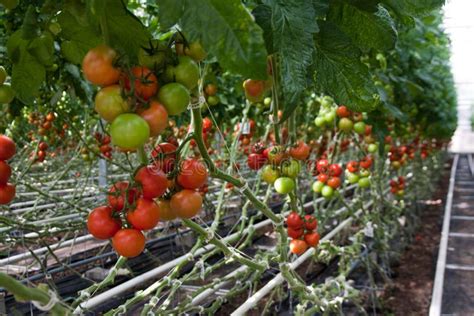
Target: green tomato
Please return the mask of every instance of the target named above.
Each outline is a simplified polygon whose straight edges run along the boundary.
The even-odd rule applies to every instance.
[[[324,115],[324,121],[325,119],[326,123],[330,123],[334,122],[335,118],[336,120],[337,113],[336,115],[336,111],[337,110],[333,109]]]
[[[263,102],[265,106],[266,107],[270,107],[272,100],[270,97],[266,97]]]
[[[349,172],[346,173],[346,178],[350,184],[354,184],[358,182],[360,178],[357,174]]]
[[[334,194],[334,189],[331,187],[325,184],[321,191],[322,196],[327,199],[331,198]]]
[[[324,186],[325,186],[323,182],[317,181],[315,182],[314,182],[312,186],[312,190],[316,193],[321,193],[322,190]]]
[[[354,125],[352,121],[352,120],[349,119],[345,117],[344,117],[339,120],[338,126],[340,130],[346,133],[348,133],[352,131]]]
[[[49,31],[54,35],[56,35],[60,33],[62,29],[61,28],[60,24],[56,22],[51,22],[48,27]]]
[[[179,63],[175,66],[170,66],[166,68],[165,75],[166,79],[180,83],[190,90],[196,87],[198,83],[199,77],[199,68],[195,61],[187,56],[178,56]]]
[[[196,61],[199,62],[205,59],[205,58],[207,54],[199,42],[192,42],[194,43],[189,43],[189,47],[186,47],[184,51],[185,54],[189,56]]]
[[[166,59],[167,53],[171,51],[168,46],[164,43],[156,39],[150,41],[149,46],[141,47],[138,53],[138,58],[139,64],[146,67],[150,69],[158,69],[164,66]]]
[[[5,81],[7,77],[7,73],[4,67],[2,66],[0,66],[0,85],[4,85],[3,84]]]
[[[123,149],[128,150],[135,150],[145,144],[150,136],[150,129],[148,123],[142,118],[138,114],[126,113],[118,116],[113,122],[110,127],[110,131],[112,143],[117,146]]]
[[[322,127],[324,126],[326,122],[324,118],[325,117],[317,116],[314,121],[315,125],[318,127]]]
[[[368,151],[369,153],[373,153],[377,152],[378,148],[378,145],[376,144],[369,144],[368,147]]]
[[[109,122],[113,122],[116,117],[126,112],[130,109],[128,102],[122,98],[120,85],[112,85],[103,88],[98,92],[95,98],[95,110],[100,116],[100,117]]]
[[[365,129],[366,125],[365,123],[361,121],[362,122],[358,122],[354,124],[354,131],[358,134],[363,135],[365,133]]]
[[[179,83],[170,83],[165,85],[159,90],[158,94],[158,98],[160,102],[164,105],[169,115],[176,115],[180,114],[186,110],[189,104],[190,100],[190,96],[189,92],[186,87]]]
[[[273,184],[280,176],[279,172],[271,166],[270,165],[266,165],[262,170],[261,177],[263,181],[269,184]]]
[[[274,182],[274,186],[276,191],[281,194],[287,194],[294,190],[295,186],[295,184],[294,180],[288,177],[280,177]]]
[[[321,101],[321,106],[327,108],[332,106],[334,102],[334,101],[331,97],[327,96],[324,96]]]
[[[6,104],[12,102],[15,96],[15,94],[13,90],[9,84],[4,84],[0,86],[0,104]]]
[[[359,187],[362,188],[369,188],[371,183],[370,184],[370,179],[367,177],[361,177],[358,182]]]
[[[210,106],[214,106],[220,103],[220,98],[216,95],[214,96],[208,96],[207,98],[207,102],[209,105]]]
[[[296,160],[290,160],[292,161],[287,161],[283,162],[282,170],[282,174],[285,176],[292,178],[296,178],[298,175],[301,169],[301,167],[300,163]]]

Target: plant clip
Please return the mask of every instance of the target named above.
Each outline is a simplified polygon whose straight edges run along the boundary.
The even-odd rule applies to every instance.
[[[51,290],[48,290],[48,293],[50,297],[50,299],[47,304],[43,305],[42,304],[41,302],[37,301],[31,301],[32,304],[38,309],[42,311],[50,311],[59,301],[59,300],[55,292]]]
[[[244,194],[244,191],[248,189],[249,187],[248,183],[246,182],[245,181],[243,186],[238,188],[239,192],[242,194]]]
[[[188,106],[188,109],[192,110],[193,109],[197,109],[201,107],[205,102],[206,101],[204,97],[204,96],[201,95],[196,102],[190,102]]]

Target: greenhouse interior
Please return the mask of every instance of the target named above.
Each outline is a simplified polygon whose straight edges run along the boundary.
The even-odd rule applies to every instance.
[[[0,315],[298,315],[474,315],[474,29],[473,0],[0,0]]]

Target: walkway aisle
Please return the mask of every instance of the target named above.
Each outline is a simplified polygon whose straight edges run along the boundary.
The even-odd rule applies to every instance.
[[[447,315],[474,315],[474,180],[473,171],[474,167],[471,155],[456,155],[453,163],[444,219],[435,279],[433,291],[433,296],[430,311],[430,316]]]

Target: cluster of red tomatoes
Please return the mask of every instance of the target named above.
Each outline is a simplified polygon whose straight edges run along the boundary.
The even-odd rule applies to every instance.
[[[400,197],[402,197],[404,194],[405,183],[405,179],[403,176],[399,176],[398,178],[390,180],[389,185],[390,183],[390,189],[391,193]]]
[[[177,218],[190,218],[194,216],[200,211],[202,204],[201,194],[195,190],[206,184],[208,178],[206,167],[199,161],[195,159],[184,159],[175,180],[169,180],[165,171],[171,171],[170,165],[174,163],[169,156],[159,158],[160,153],[164,153],[171,144],[165,143],[160,145],[155,157],[158,157],[155,163],[138,169],[135,175],[133,185],[125,181],[115,183],[108,192],[108,199],[109,205],[96,208],[89,215],[87,225],[89,232],[98,239],[107,239],[112,238],[112,244],[117,253],[126,257],[135,257],[143,251],[145,244],[145,239],[142,231],[154,228],[160,220],[165,221]]]
[[[102,155],[106,158],[108,159],[112,159],[112,152],[113,150],[111,146],[110,147],[111,142],[111,138],[109,135],[105,135],[97,132],[94,136],[98,146],[99,146],[99,150]]]
[[[370,180],[370,176],[371,174],[370,169],[373,163],[373,158],[369,155],[363,158],[359,161],[352,160],[347,163],[346,168],[346,178],[349,183],[353,184],[357,183],[360,188],[369,188],[371,183]]]
[[[261,177],[263,181],[269,184],[273,184],[276,191],[281,194],[287,194],[291,192],[295,189],[295,179],[301,170],[301,162],[307,160],[310,154],[311,147],[301,140],[294,146],[289,148],[285,148],[281,146],[271,146],[266,148],[263,144],[258,143],[253,146],[247,159],[247,163],[250,169],[255,170],[263,169],[261,173]]]
[[[292,239],[290,242],[290,251],[296,255],[300,255],[306,251],[310,247],[315,247],[319,244],[320,236],[317,231],[318,220],[312,215],[308,214],[303,217],[299,214],[294,211],[288,215],[286,219],[287,229],[288,236]]]
[[[7,162],[10,159],[15,155],[16,151],[16,146],[12,139],[4,135],[0,135],[0,205],[8,204],[14,199],[16,192],[16,186],[8,182],[11,176],[12,172],[11,168]]]
[[[333,197],[335,192],[341,185],[342,167],[336,163],[330,164],[327,159],[321,159],[316,162],[315,168],[317,173],[317,181],[313,183],[312,188],[314,192],[319,193],[324,197],[328,199]]]

